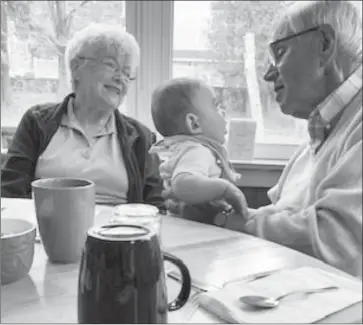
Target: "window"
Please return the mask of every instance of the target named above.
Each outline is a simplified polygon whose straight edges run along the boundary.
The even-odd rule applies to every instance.
[[[151,92],[162,82],[172,77],[192,76],[204,79],[214,87],[226,110],[227,118],[244,117],[257,119],[258,131],[255,148],[255,158],[288,159],[301,141],[307,137],[306,126],[302,121],[283,115],[275,102],[272,88],[261,79],[265,68],[265,59],[268,35],[273,17],[288,1],[156,1],[1,1],[1,112],[2,130],[8,126],[16,127],[22,115],[31,105],[49,101],[59,100],[68,92],[64,83],[63,56],[66,42],[74,32],[92,22],[110,22],[117,23],[135,36],[141,47],[141,60],[137,80],[132,83],[124,105],[120,109],[127,114],[139,120],[154,130],[150,109]],[[250,101],[251,93],[256,94]],[[68,21],[66,25],[57,23]]]
[[[277,13],[286,5],[286,1],[174,1],[174,29],[172,77],[182,77],[187,76],[201,78],[213,86],[225,111],[228,120],[235,118],[251,118],[257,122],[255,153],[255,158],[288,158],[300,143],[307,138],[306,122],[286,115],[282,114],[276,101],[272,86],[263,80],[263,75],[267,67],[266,61],[267,48],[272,21]]]
[[[64,62],[65,45],[68,39],[78,30],[93,22],[103,22],[119,24],[121,28],[125,28],[125,1],[1,1],[1,117],[2,127],[16,127],[25,111],[31,106],[36,104],[61,100],[69,91],[66,82]]]

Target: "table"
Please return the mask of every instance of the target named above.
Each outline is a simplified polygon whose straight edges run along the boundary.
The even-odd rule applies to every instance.
[[[182,258],[190,270],[192,277],[212,285],[222,279],[226,281],[235,279],[245,275],[276,269],[289,268],[304,266],[318,267],[343,276],[352,277],[311,257],[282,246],[248,235],[220,228],[166,216],[163,220],[162,241],[165,250]],[[41,244],[36,243],[34,261],[28,276],[17,282],[1,287],[1,323],[77,323],[77,297],[78,263],[72,264],[53,264],[49,262]],[[1,216],[22,218],[36,223],[34,204],[32,200],[20,199],[7,199],[1,198],[1,205],[4,209]],[[362,322],[362,302],[325,318],[322,322],[327,323],[333,323]],[[110,214],[110,207],[104,206],[96,206],[95,224],[106,223]],[[181,285],[168,278],[167,283],[169,299],[173,298]],[[183,309],[169,313],[169,322],[182,323],[183,319]],[[202,316],[205,311],[198,311],[198,321],[213,322],[221,322],[208,315]],[[361,281],[357,280],[357,284],[361,285]]]

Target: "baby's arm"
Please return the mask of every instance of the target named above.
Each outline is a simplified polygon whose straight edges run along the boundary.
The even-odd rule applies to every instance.
[[[228,181],[220,178],[209,178],[209,169],[215,164],[215,158],[208,148],[200,147],[196,147],[191,149],[183,155],[174,171],[171,183],[173,191],[178,199],[189,204],[205,203],[217,200],[223,199],[233,207],[236,212],[242,215],[247,215],[247,204],[243,194],[235,185]]]

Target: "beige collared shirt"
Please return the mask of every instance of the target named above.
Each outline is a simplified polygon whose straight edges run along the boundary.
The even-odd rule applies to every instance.
[[[323,121],[327,127],[333,120],[348,104],[356,94],[362,87],[362,65],[360,65],[340,86],[327,97],[324,101],[320,103],[316,109],[319,111]]]
[[[112,114],[109,120],[93,135],[88,139],[74,113],[73,102],[73,98],[69,102],[67,110],[62,119],[61,124],[43,153],[42,153],[37,162],[35,174],[35,178],[60,177],[70,177],[87,179],[95,182],[96,192],[96,204],[110,204],[114,205],[119,204],[126,203],[129,184],[123,157],[118,140],[114,114]]]
[[[323,124],[327,129],[331,129],[334,125],[331,125],[337,123],[336,118],[341,114],[343,110],[362,87],[362,65],[360,65],[340,86],[329,95],[318,105],[314,111],[318,111],[322,119]]]
[[[356,94],[362,87],[362,65],[360,65],[342,84],[322,101],[311,114],[309,118],[309,131],[311,139],[310,144],[315,153],[316,153],[329,135],[339,120],[345,108]]]

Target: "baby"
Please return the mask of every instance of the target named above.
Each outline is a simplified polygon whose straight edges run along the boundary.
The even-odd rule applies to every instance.
[[[240,175],[235,172],[229,162],[227,152],[224,146],[226,131],[226,123],[223,115],[219,112],[215,94],[212,88],[202,81],[188,78],[177,78],[163,84],[154,91],[152,97],[152,116],[156,129],[165,138],[152,146],[151,151],[158,153],[163,161],[160,166],[160,174],[164,183],[164,194],[167,199],[167,207],[170,212],[191,220],[231,228],[227,225],[236,222],[242,225],[244,219],[247,215],[247,204],[244,195],[234,184]]]

